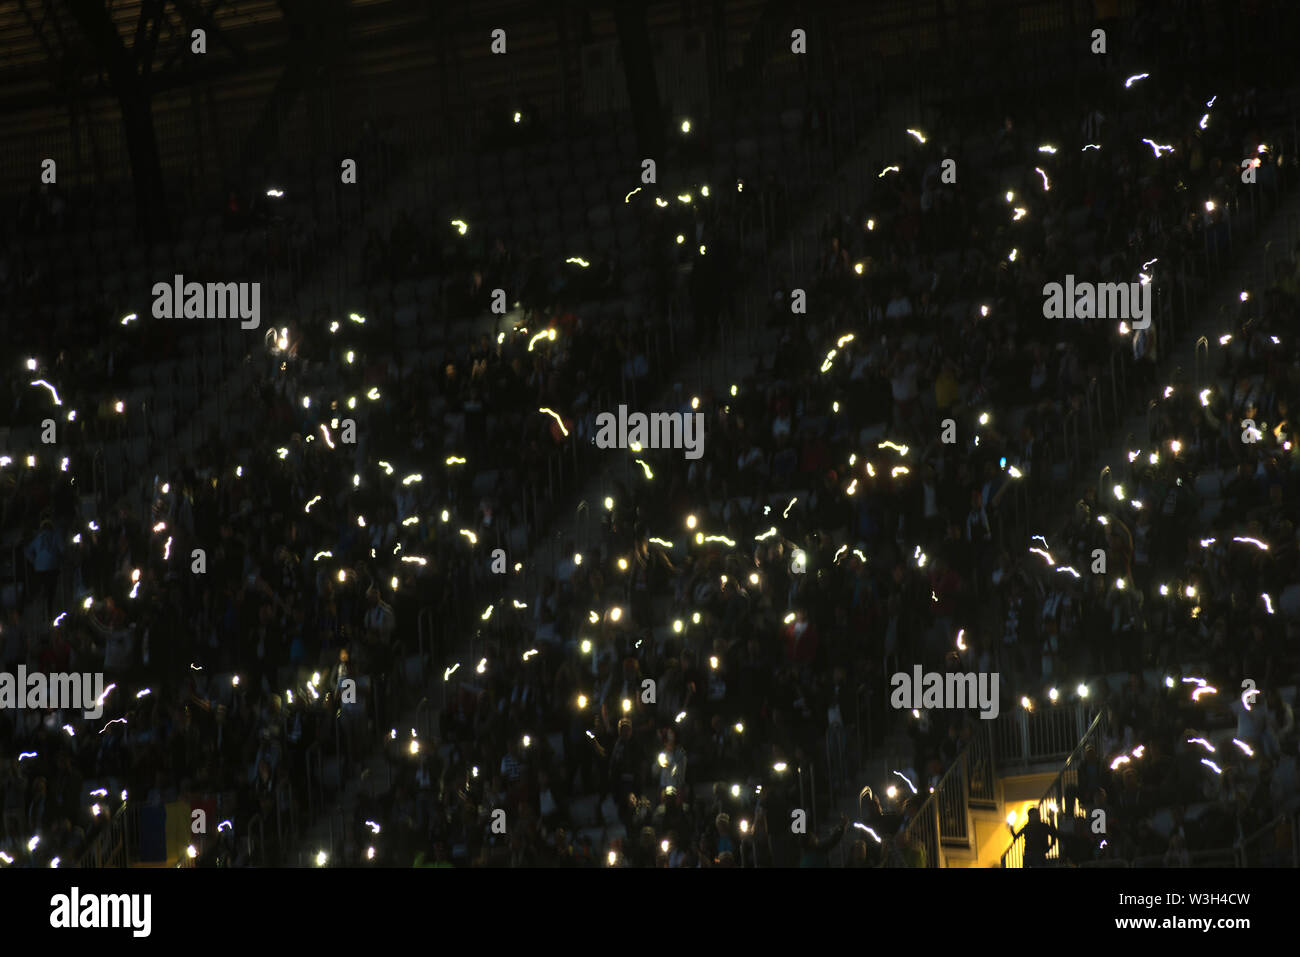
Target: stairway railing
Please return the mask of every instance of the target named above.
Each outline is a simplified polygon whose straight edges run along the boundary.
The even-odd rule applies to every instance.
[[[1038,808],[1043,822],[1057,828],[1058,818],[1063,814],[1073,820],[1078,802],[1079,768],[1082,764],[1088,748],[1098,746],[1106,729],[1105,711],[1097,713],[1076,747],[1069,755],[1061,769],[1038,803]],[[1000,860],[1003,868],[1023,866],[1023,832],[1012,841]],[[1058,840],[1047,853],[1048,861],[1059,860],[1060,845]]]
[[[992,730],[982,726],[937,783],[905,830],[908,843],[924,850],[924,866],[928,868],[947,867],[946,848],[961,848],[969,851],[974,845],[973,807],[995,807],[995,778]]]
[[[1000,714],[993,722],[997,741],[997,758],[1001,766],[1008,767],[1014,764],[1025,768],[1033,764],[1057,761],[1070,756],[1073,747],[1087,732],[1088,723],[1094,719],[1094,713],[1084,700],[1074,704],[1031,710],[1021,708]]]

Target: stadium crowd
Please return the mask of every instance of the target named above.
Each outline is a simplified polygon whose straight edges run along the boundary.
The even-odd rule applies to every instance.
[[[153,810],[190,794],[231,825],[204,845],[204,859],[244,864],[253,821],[310,814],[320,752],[337,757],[348,780],[367,775],[341,860],[423,866],[827,866],[837,850],[849,866],[926,866],[908,830],[926,795],[982,724],[967,714],[898,712],[888,704],[889,674],[904,669],[999,671],[1005,712],[1082,683],[1110,732],[1086,758],[1067,813],[1104,809],[1114,824],[1104,843],[1080,824],[1060,840],[1072,863],[1164,854],[1174,863],[1238,840],[1297,807],[1294,685],[1297,673],[1296,450],[1288,435],[1300,255],[1243,303],[1223,341],[1211,388],[1155,382],[1164,342],[1115,322],[1041,320],[1042,286],[1070,273],[1106,281],[1158,283],[1164,298],[1199,280],[1229,247],[1228,209],[1247,209],[1232,156],[1259,156],[1260,207],[1279,201],[1281,143],[1257,113],[1252,92],[1163,91],[1154,78],[1058,115],[984,116],[982,130],[937,131],[826,229],[810,318],[790,313],[791,276],[776,286],[769,322],[778,340],[732,388],[675,392],[672,411],[706,416],[705,457],[632,449],[621,464],[582,459],[607,480],[596,545],[566,543],[554,568],[522,568],[542,532],[526,504],[556,459],[588,446],[595,414],[612,409],[626,380],[668,381],[648,338],[665,332],[659,317],[641,327],[592,302],[617,295],[617,267],[590,274],[522,256],[503,238],[446,257],[409,218],[365,243],[370,278],[441,277],[450,313],[480,316],[497,284],[526,290],[513,317],[413,354],[394,351],[388,317],[372,313],[302,316],[253,350],[259,383],[187,461],[151,482],[147,508],[126,497],[85,516],[77,492],[92,481],[77,446],[117,436],[114,403],[125,364],[169,356],[170,336],[68,352],[59,326],[29,351],[59,358],[5,369],[14,422],[37,423],[50,406],[35,377],[70,388],[63,405],[97,409],[61,436],[74,466],[3,464],[0,499],[5,528],[22,527],[23,587],[0,632],[0,670],[102,671],[114,686],[97,721],[23,710],[0,712],[5,857],[34,865],[77,858],[103,829],[116,793]],[[1128,470],[1084,495],[1060,533],[1047,533],[1055,487],[1069,474],[1068,426],[1117,349],[1138,373],[1138,401],[1158,400],[1152,436],[1133,440]],[[861,822],[836,814],[828,798],[857,788],[858,756],[900,730],[912,739],[914,793],[872,798]],[[709,282],[689,286],[701,342],[729,319],[729,268],[710,265]],[[650,230],[669,286],[682,214],[729,242],[725,215],[672,210]],[[278,829],[261,862],[293,863],[293,834]],[[394,783],[382,793],[363,763],[382,751]],[[947,156],[961,169],[960,189],[942,179]],[[1243,418],[1260,422],[1256,442],[1239,441]],[[798,809],[810,812],[802,833],[786,826]],[[648,200],[629,214],[662,216]],[[1114,691],[1102,675],[1132,674]]]

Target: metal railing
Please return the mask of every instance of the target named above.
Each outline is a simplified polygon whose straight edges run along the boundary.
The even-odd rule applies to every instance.
[[[800,796],[800,807],[811,810],[812,828],[815,833],[818,826],[817,795],[816,781],[815,758],[811,757],[796,767]],[[807,763],[808,775],[808,791],[805,790],[804,771],[804,763]],[[807,803],[806,798],[810,791],[811,804]]]
[[[249,866],[257,867],[265,864],[265,833],[264,822],[260,812],[252,817],[247,824],[246,845],[248,862]],[[256,834],[256,844],[254,839]]]
[[[427,680],[428,664],[430,657],[437,657],[436,638],[434,633],[432,617],[434,610],[431,606],[426,606],[419,611],[417,618],[418,650],[420,658],[420,678],[422,683]]]
[[[1079,805],[1079,769],[1089,748],[1094,746],[1100,754],[1100,742],[1106,730],[1105,711],[1096,714],[1054,780],[1037,804],[1042,821],[1056,828],[1061,814],[1072,820]],[[1001,857],[1002,867],[1023,867],[1023,832],[1012,841]],[[1058,860],[1060,853],[1060,845],[1058,840],[1047,853],[1047,859],[1051,861]]]
[[[969,846],[969,830],[965,800],[967,756],[964,750],[939,781],[914,818],[910,821],[905,830],[908,843],[921,848],[924,853],[924,866],[928,868],[944,868],[943,845],[946,839]]]
[[[1085,733],[1095,714],[1089,705],[1081,701],[1076,703],[1029,711],[1020,707],[1010,713],[1002,713],[993,721],[996,738],[998,765],[1004,768],[1014,764],[1025,767],[1033,764],[1055,762],[1068,757]]]
[[[846,760],[845,738],[846,730],[843,724],[833,724],[828,726],[826,734],[826,755],[828,774],[828,787],[831,798],[836,798],[848,782],[849,771]]]
[[[963,752],[967,761],[968,800],[972,807],[992,808],[996,806],[996,772],[992,733],[988,729],[973,735]]]
[[[132,810],[127,804],[123,802],[113,813],[106,827],[98,833],[91,844],[82,853],[78,859],[76,868],[119,868],[129,866]]]
[[[297,837],[296,818],[297,814],[291,781],[287,777],[282,779],[276,790],[276,814],[277,836],[281,850],[287,846],[286,837],[293,838]],[[289,830],[287,836],[284,826],[286,815],[288,820]]]
[[[421,699],[416,709],[415,716],[416,727],[422,741],[429,741],[434,738],[436,729],[433,725],[434,708],[430,698],[426,697]]]
[[[972,850],[974,842],[974,826],[971,812],[974,807],[996,807],[993,730],[981,728],[971,739],[936,785],[906,829],[908,843],[923,849],[925,868],[947,867],[947,854],[944,847]],[[871,790],[865,787],[859,796],[860,809],[862,800]]]
[[[318,740],[309,746],[305,753],[308,809],[308,817],[314,821],[324,807],[323,784],[323,767],[322,750]]]

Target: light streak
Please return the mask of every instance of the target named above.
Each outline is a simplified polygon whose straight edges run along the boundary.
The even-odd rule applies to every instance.
[[[891,772],[905,781],[914,794],[918,793],[916,788],[907,776],[896,770]]]
[[[555,420],[559,426],[563,435],[566,437],[570,434],[564,424],[562,417],[552,410],[543,406],[542,408],[539,408],[539,412],[550,415]]]
[[[55,406],[62,406],[62,402],[55,387],[44,379],[38,379],[29,383],[29,385],[36,386],[42,386],[49,390],[54,400]]]

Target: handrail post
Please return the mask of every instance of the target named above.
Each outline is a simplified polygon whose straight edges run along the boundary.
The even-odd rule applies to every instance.
[[[336,776],[338,790],[341,794],[343,787],[342,774],[343,754],[341,746],[341,719],[336,717],[334,720],[336,751]],[[374,692],[373,683],[370,691]]]
[[[810,785],[812,800],[812,806],[813,826],[815,832],[818,827],[818,817],[815,766],[815,760],[809,759]]]
[[[942,837],[938,797],[941,792],[944,783],[942,779],[935,791],[935,800],[929,802],[932,806],[931,810],[933,823],[934,841],[934,867],[939,868],[943,866],[942,855]]]
[[[960,758],[962,765],[960,776],[961,796],[965,821],[965,831],[967,846],[977,850],[975,839],[974,823],[970,799],[970,753],[969,748],[961,751]]]

